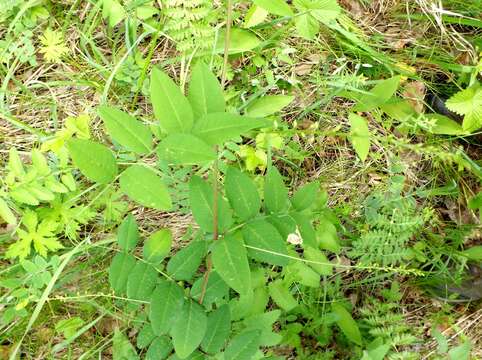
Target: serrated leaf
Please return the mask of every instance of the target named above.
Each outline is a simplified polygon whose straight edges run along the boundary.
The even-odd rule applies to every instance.
[[[105,146],[90,140],[80,139],[70,139],[67,143],[68,150],[74,164],[89,180],[103,184],[113,181],[117,174],[118,170],[116,160],[111,150],[106,147]]]
[[[270,122],[264,119],[251,118],[239,115],[221,112],[207,114],[196,122],[193,131],[194,134],[205,142],[210,145],[222,144],[227,141],[234,139],[247,132],[253,129],[271,126]]]
[[[248,253],[251,258],[274,265],[284,266],[288,264],[289,261],[286,255],[288,255],[286,243],[281,236],[275,227],[266,221],[261,219],[255,220],[247,224],[242,228],[242,232],[245,243],[248,245]]]
[[[215,354],[219,352],[223,348],[225,343],[228,338],[231,331],[231,315],[229,306],[225,304],[220,307],[209,314],[208,313],[206,332],[204,337],[201,343],[201,347],[206,353]]]
[[[240,219],[243,222],[257,215],[261,206],[261,202],[256,185],[247,174],[233,167],[229,167],[226,173],[225,182],[225,189],[226,195],[231,206],[236,214]]]
[[[139,332],[137,336],[136,346],[140,349],[146,348],[152,342],[156,336],[153,331],[150,323],[146,323]]]
[[[323,252],[319,250],[308,246],[304,248],[304,255],[305,259],[309,260],[308,265],[312,268],[319,274],[324,276],[328,276],[332,274],[333,270],[333,266]]]
[[[128,214],[124,219],[120,225],[118,229],[117,240],[120,248],[127,251],[134,249],[139,239],[139,235],[138,226],[136,221],[132,214]]]
[[[348,339],[358,345],[362,346],[362,340],[360,332],[357,324],[350,314],[342,305],[335,303],[334,302],[331,306],[332,311],[336,314],[338,319],[336,321],[337,324]]]
[[[140,154],[144,154],[150,152],[152,148],[152,134],[148,127],[130,115],[116,108],[103,105],[99,107],[98,112],[105,125],[110,136],[117,142],[128,150]]]
[[[193,110],[195,122],[207,114],[219,112],[224,112],[225,108],[225,104],[223,91],[215,75],[211,71],[207,65],[200,61],[193,67],[191,79],[189,86],[188,98]]]
[[[466,115],[478,109],[482,109],[482,88],[473,86],[463,90],[456,93],[446,101],[446,105],[448,109],[460,115]]]
[[[132,165],[123,172],[120,177],[120,190],[127,195],[133,200],[143,206],[160,210],[171,210],[172,205],[170,196],[166,186],[162,180],[153,170],[141,165]]]
[[[145,241],[143,249],[143,257],[146,261],[150,263],[157,264],[161,262],[169,253],[171,248],[172,240],[172,232],[168,229],[161,229],[150,235],[148,239]]]
[[[353,111],[361,112],[365,112],[370,111],[386,103],[395,93],[398,88],[400,81],[400,76],[397,76],[384,80],[379,81],[368,93],[357,97],[357,104],[353,107]]]
[[[183,280],[187,281],[191,280],[201,263],[207,252],[207,244],[204,240],[190,242],[189,245],[177,252],[169,261],[167,265],[167,271],[171,277],[177,280]]]
[[[278,170],[273,166],[268,172],[265,178],[264,191],[264,203],[266,208],[268,212],[273,213],[281,213],[287,210],[289,204],[288,195],[288,190],[284,183],[283,179]]]
[[[266,95],[255,100],[247,107],[246,112],[247,115],[253,117],[265,117],[279,112],[288,105],[294,100],[294,96],[284,95]]]
[[[298,306],[298,302],[296,300],[290,292],[288,287],[280,280],[276,280],[268,285],[270,295],[274,302],[280,307],[287,312]]]
[[[211,308],[212,303],[217,302],[229,294],[229,287],[216,271],[211,271],[206,288],[202,305],[207,308]],[[204,281],[205,276],[201,276],[198,280],[196,280],[191,288],[191,298],[199,301]]]
[[[162,336],[155,338],[149,347],[146,355],[145,360],[162,360],[167,358],[171,351],[172,351],[173,347],[169,338],[165,336]]]
[[[151,322],[153,331],[157,335],[162,335],[167,333],[171,328],[173,320],[178,314],[179,310],[180,310],[184,300],[183,290],[175,282],[164,280],[160,280],[151,296],[149,318]]]
[[[132,299],[148,301],[150,298],[156,284],[158,278],[157,271],[149,264],[145,263],[139,260],[129,275],[127,285],[127,293],[128,297]]]
[[[363,161],[365,161],[368,155],[370,146],[370,134],[368,128],[367,121],[362,117],[353,113],[349,113],[349,119],[351,128],[350,129],[350,140],[359,158]]]
[[[281,16],[293,16],[293,13],[289,5],[283,0],[253,0],[253,3],[269,12],[269,13]]]
[[[127,283],[129,275],[132,270],[136,264],[136,259],[132,255],[125,253],[119,253],[115,255],[109,268],[109,282],[111,286],[115,293],[120,294],[125,293],[127,287]]]
[[[197,176],[193,176],[190,181],[189,186],[189,200],[193,216],[197,223],[204,232],[212,233],[214,229],[213,220],[214,209],[213,208],[214,198],[212,186],[204,180]],[[232,222],[231,212],[227,203],[221,196],[218,196],[218,229],[221,234],[231,226]]]
[[[214,268],[224,281],[233,289],[240,294],[248,294],[251,290],[251,281],[249,264],[247,258],[247,254],[241,236],[231,235],[219,240],[214,244],[212,252],[212,259]]]
[[[299,211],[304,210],[308,208],[316,201],[319,191],[319,182],[313,182],[304,185],[296,191],[292,198],[291,202],[295,209]]]
[[[162,140],[157,149],[157,154],[160,159],[172,164],[181,165],[195,165],[197,164],[202,165],[207,163],[216,159],[216,154],[210,145],[200,138],[191,134],[184,134],[179,133],[175,134],[172,134]]]
[[[244,331],[237,335],[231,340],[224,353],[225,359],[236,360],[251,360],[257,351],[259,346],[259,338],[261,331],[256,329],[252,330]]]
[[[151,101],[153,106],[155,116],[159,122],[161,129],[168,134],[183,132],[189,132],[193,124],[193,112],[190,103],[182,93],[180,89],[167,74],[156,68],[154,68],[151,73],[150,92]]]
[[[204,309],[198,304],[192,300],[188,300],[184,304],[174,322],[170,332],[176,354],[182,358],[188,357],[200,344],[204,337],[207,326],[207,318]]]

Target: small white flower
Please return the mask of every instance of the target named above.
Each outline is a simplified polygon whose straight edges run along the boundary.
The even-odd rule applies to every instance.
[[[295,233],[293,233],[289,234],[287,238],[287,242],[295,245],[299,245],[303,243],[303,240],[300,233],[298,228],[297,227]]]

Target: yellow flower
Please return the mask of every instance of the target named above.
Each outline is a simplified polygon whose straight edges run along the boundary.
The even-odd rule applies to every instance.
[[[69,49],[67,47],[64,42],[63,35],[58,31],[53,30],[48,28],[40,38],[40,41],[43,46],[38,50],[43,54],[44,58],[47,62],[51,62],[55,63],[60,62],[61,57],[68,53]]]

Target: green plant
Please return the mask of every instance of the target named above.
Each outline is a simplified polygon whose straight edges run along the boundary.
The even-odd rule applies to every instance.
[[[219,147],[253,129],[272,125],[267,120],[225,113],[221,87],[205,65],[199,63],[193,70],[188,96],[184,96],[168,76],[157,69],[153,70],[151,78],[151,99],[154,111],[164,135],[155,151],[159,159],[175,166],[212,165],[210,182],[194,174],[189,181],[189,206],[200,229],[194,234],[191,242],[176,254],[170,255],[172,236],[167,228],[152,234],[144,244],[142,258],[136,257],[133,252],[140,238],[137,224],[131,214],[125,218],[118,230],[119,253],[113,258],[109,273],[110,284],[116,293],[148,305],[144,311],[149,312],[149,320],[141,331],[149,340],[139,340],[143,348],[149,346],[148,354],[166,343],[166,356],[171,345],[181,359],[192,355],[200,345],[204,352],[214,355],[224,348],[224,356],[250,358],[259,356],[259,346],[273,346],[281,340],[273,331],[271,326],[279,316],[279,311],[265,312],[269,297],[282,309],[288,311],[298,303],[290,293],[291,284],[299,283],[313,287],[319,287],[320,276],[330,274],[332,266],[318,247],[318,239],[312,222],[321,207],[319,185],[315,182],[301,187],[289,200],[288,191],[278,170],[270,165],[265,179],[263,204],[256,186],[247,174],[231,166],[224,166],[224,187],[219,182]],[[121,191],[141,205],[167,211],[173,207],[171,191],[153,169],[139,159],[118,175],[118,164],[112,152],[102,145],[91,140],[71,139],[66,142],[74,163],[87,178],[106,187],[118,177]],[[153,153],[152,136],[148,127],[126,113],[111,107],[101,106],[99,112],[109,135],[125,150],[140,155]],[[304,261],[294,249],[298,246],[304,249]],[[202,275],[199,269],[204,260],[206,264]]]
[[[400,175],[395,175],[391,178],[389,187],[385,193],[378,192],[368,197],[365,202],[365,220],[367,227],[352,243],[353,248],[350,252],[351,257],[358,258],[362,265],[377,264],[384,266],[394,266],[400,264],[403,259],[408,255],[408,243],[417,232],[421,229],[425,222],[428,214],[419,213],[416,206],[415,199],[403,193],[404,182],[405,178]]]
[[[392,360],[399,359],[418,359],[420,355],[416,352],[409,349],[416,345],[419,334],[407,324],[402,313],[398,311],[398,303],[401,299],[401,295],[399,291],[399,283],[393,282],[391,288],[382,290],[383,301],[373,297],[366,301],[364,306],[358,309],[361,315],[361,327],[365,329],[368,334],[369,348],[365,353],[363,359],[384,358]],[[376,353],[378,356],[374,357]]]

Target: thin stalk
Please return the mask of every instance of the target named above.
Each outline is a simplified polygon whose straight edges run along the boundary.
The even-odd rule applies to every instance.
[[[218,212],[218,203],[219,191],[218,187],[219,168],[218,161],[219,151],[218,146],[215,147],[216,157],[213,166],[213,237],[213,241],[217,241],[219,236],[218,225],[219,221]],[[226,33],[224,47],[224,54],[221,81],[221,86],[224,88],[226,80],[226,74],[228,61],[229,51],[230,34],[232,19],[232,0],[227,0],[227,12]],[[207,268],[203,280],[199,303],[202,304],[205,296],[210,274],[212,271],[213,264],[211,255],[208,255],[207,260]]]

